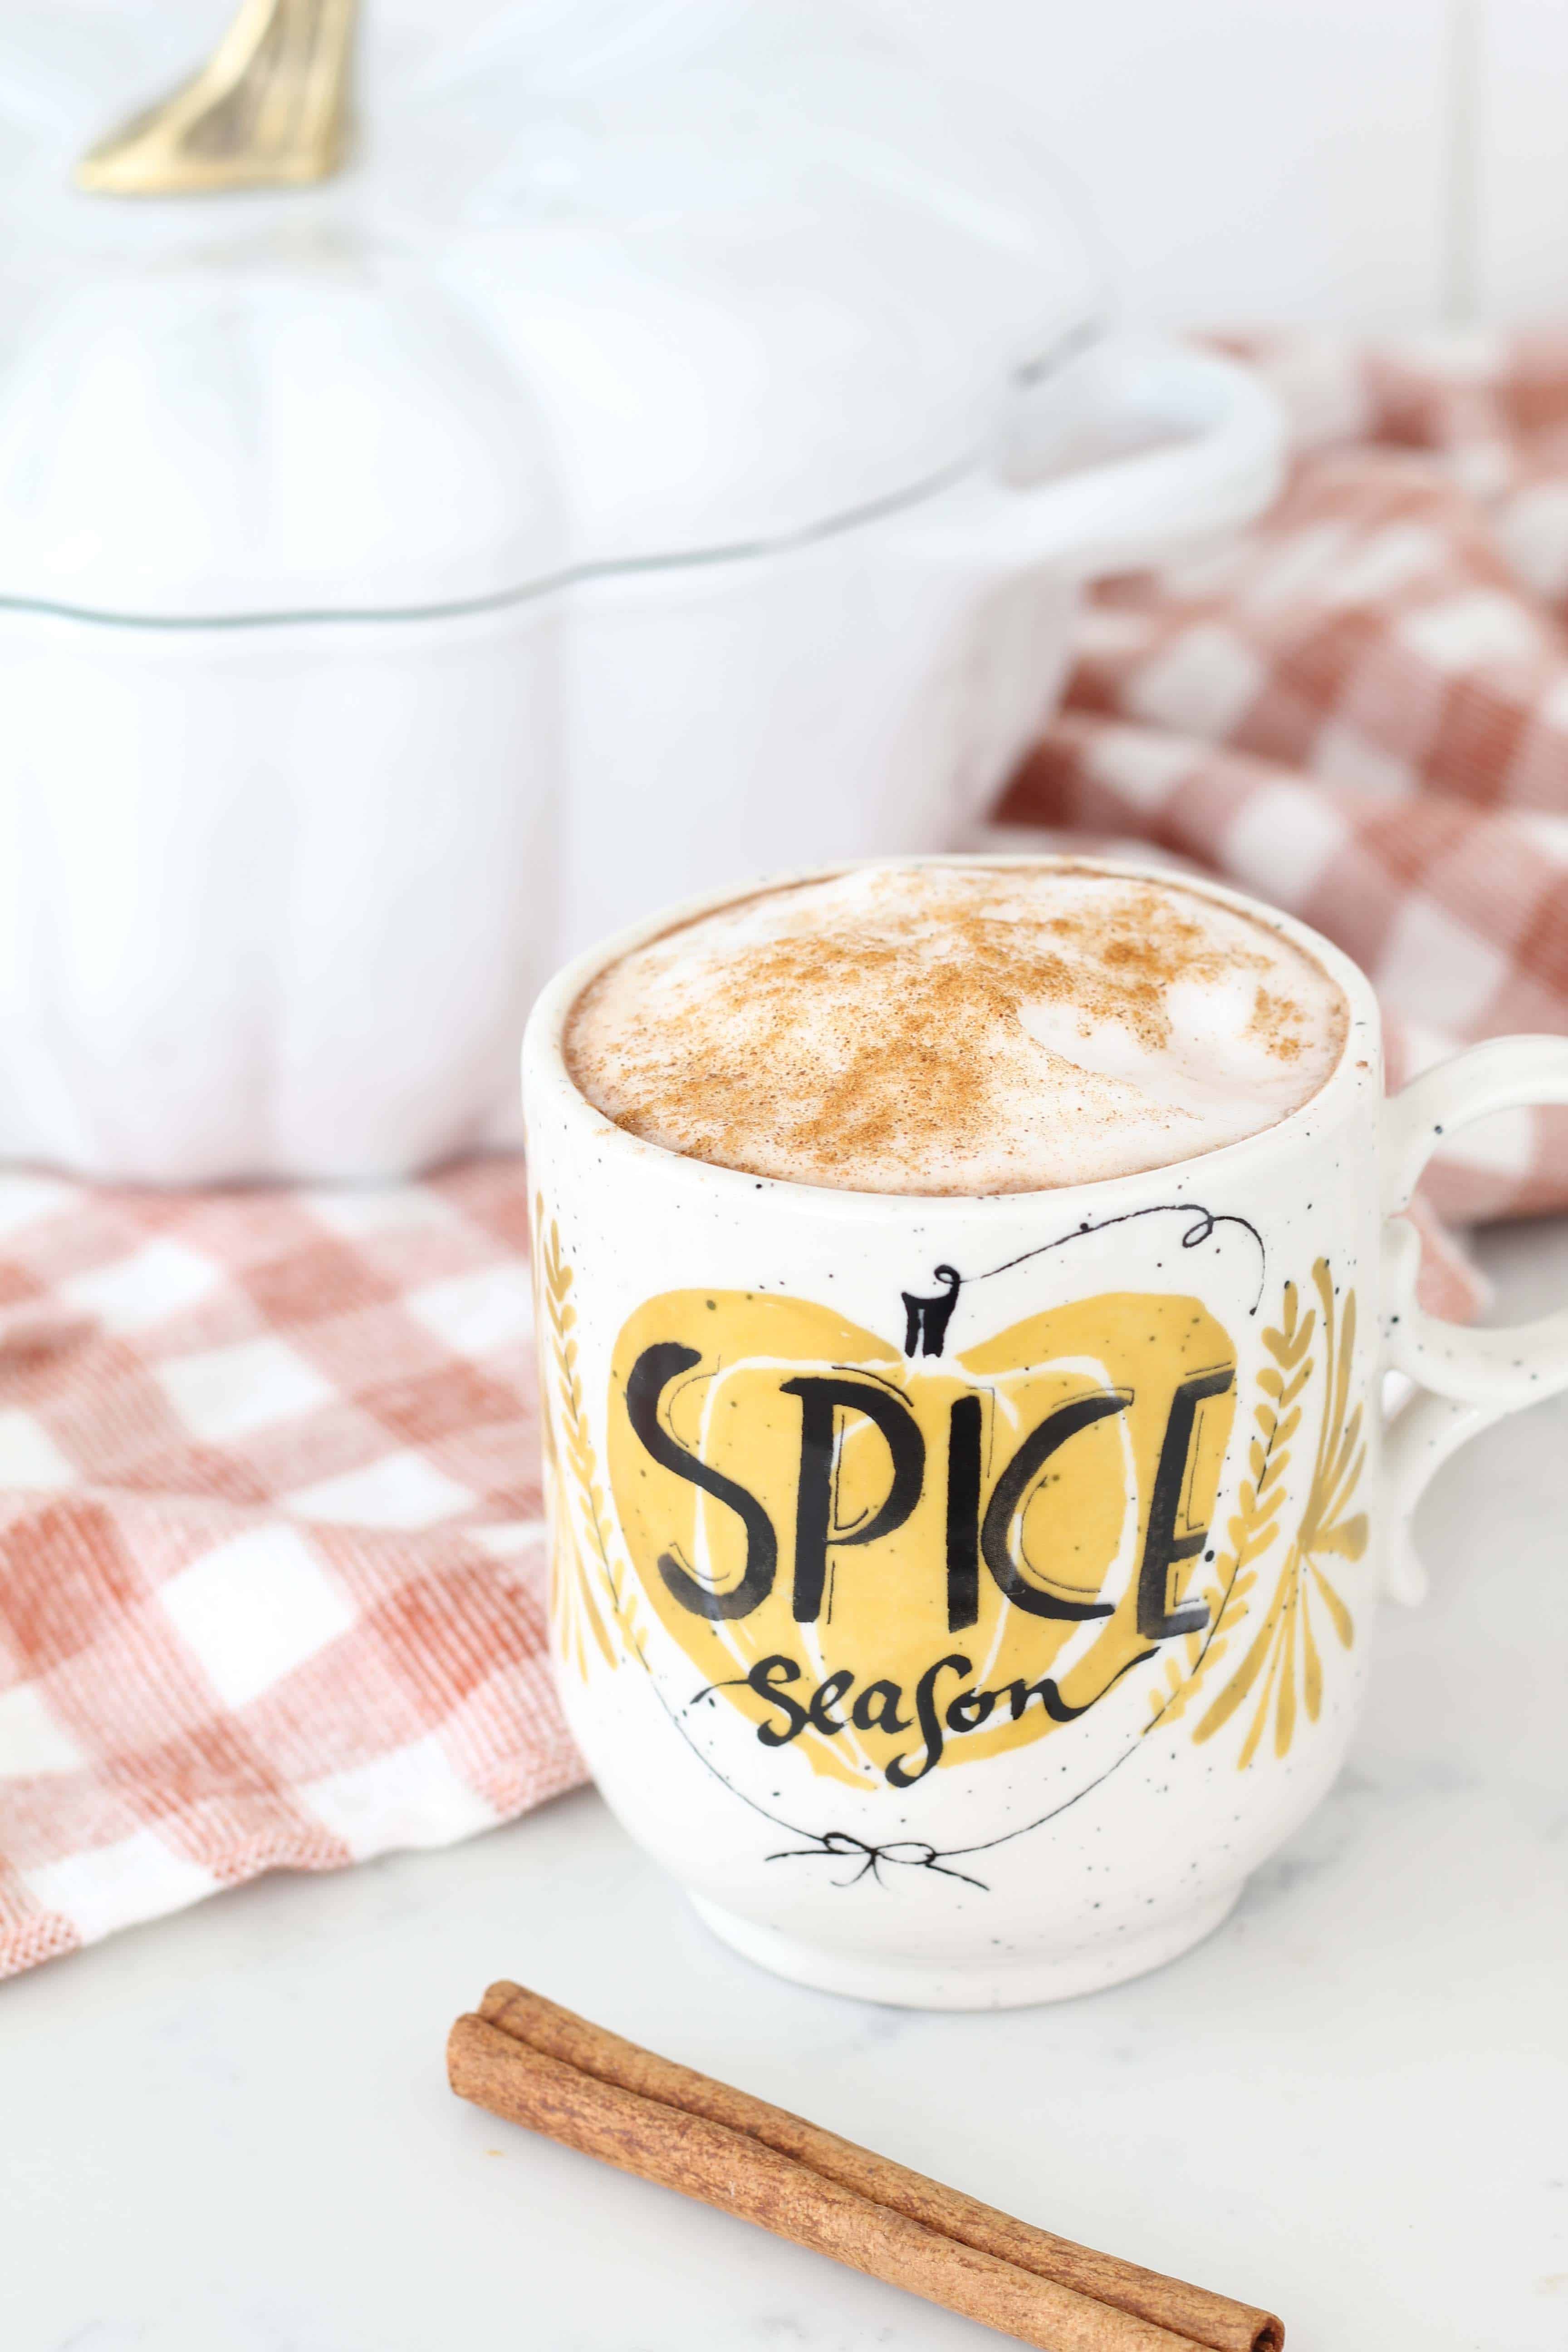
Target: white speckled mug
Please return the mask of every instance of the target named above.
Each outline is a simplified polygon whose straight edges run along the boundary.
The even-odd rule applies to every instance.
[[[1201,886],[1315,956],[1345,993],[1347,1042],[1331,1076],[1305,1106],[1256,1136],[1165,1168],[1066,1189],[976,1198],[864,1194],[763,1180],[677,1155],[616,1129],[577,1091],[562,1055],[570,1008],[600,969],[697,908],[631,931],[561,973],[536,1006],[523,1051],[552,1535],[552,1629],[566,1715],[606,1799],[632,1834],[678,1875],[710,1927],[747,1956],[810,1985],[909,2005],[990,2008],[1109,1985],[1179,1954],[1225,1918],[1247,1877],[1321,1799],[1341,1765],[1363,1686],[1369,1622],[1381,1587],[1416,1596],[1408,1518],[1430,1470],[1477,1427],[1568,1384],[1568,1315],[1511,1332],[1459,1332],[1415,1306],[1415,1235],[1399,1215],[1443,1129],[1513,1104],[1568,1101],[1568,1040],[1521,1037],[1475,1048],[1383,1103],[1376,1003],[1361,971],[1306,928],[1228,891]],[[1393,1364],[1421,1391],[1383,1442],[1380,1377]]]

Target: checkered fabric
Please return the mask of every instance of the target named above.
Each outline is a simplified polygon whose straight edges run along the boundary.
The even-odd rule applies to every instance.
[[[1184,568],[1106,584],[1087,612],[1066,708],[1018,774],[998,814],[1005,822],[1156,845],[1309,920],[1352,954],[1373,978],[1386,1013],[1393,1074],[1405,1076],[1472,1040],[1511,1031],[1568,1031],[1568,336],[1413,345],[1371,352],[1324,341],[1249,347],[1283,396],[1297,430],[1297,454],[1285,495],[1254,530]],[[1476,1125],[1435,1164],[1427,1192],[1443,1215],[1460,1223],[1568,1206],[1568,1110],[1521,1110]]]
[[[581,1778],[544,1664],[541,1508],[522,1167],[499,1159],[383,1192],[152,1194],[0,1176],[0,1974],[275,1867],[328,1868],[397,1846],[444,1843],[521,1811]],[[1002,824],[1173,854],[1303,915],[1364,962],[1382,992],[1400,1073],[1500,1029],[1568,1030],[1568,340],[1366,352],[1326,342],[1251,346],[1296,417],[1299,452],[1285,498],[1253,532],[1182,571],[1108,584],[1089,605],[1066,705],[1004,797]],[[1521,1111],[1460,1136],[1434,1176],[1438,1205],[1458,1223],[1568,1204],[1568,1114]],[[1426,1291],[1441,1312],[1474,1309],[1476,1286],[1428,1213]]]
[[[114,1192],[29,1176],[0,1177],[0,1974],[277,1867],[327,1869],[395,1847],[444,1843],[505,1819],[581,1779],[544,1660],[542,1510],[523,1172],[517,1160],[493,1160],[382,1192]]]

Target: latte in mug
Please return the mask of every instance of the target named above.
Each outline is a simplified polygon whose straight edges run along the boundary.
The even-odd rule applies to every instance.
[[[1314,1096],[1339,1059],[1347,1028],[1344,995],[1321,965],[1268,923],[1173,882],[1072,866],[974,865],[871,868],[752,896],[668,931],[610,966],[574,1007],[565,1043],[569,1069],[586,1097],[626,1131],[690,1158],[768,1178],[867,1192],[984,1195],[1052,1188],[1127,1175],[1190,1159],[1275,1125]]]
[[[718,901],[616,940],[560,975],[534,1010],[523,1052],[551,1514],[552,1650],[569,1726],[620,1820],[679,1876],[713,1931],[748,1957],[814,1986],[918,2006],[1002,2006],[1103,1987],[1181,1953],[1225,1918],[1247,1875],[1304,1818],[1340,1769],[1364,1685],[1370,1623],[1382,1590],[1415,1591],[1409,1515],[1431,1469],[1479,1424],[1568,1385],[1568,1317],[1478,1339],[1431,1320],[1415,1298],[1415,1238],[1400,1216],[1429,1154],[1456,1125],[1514,1103],[1568,1102],[1568,1040],[1493,1039],[1384,1101],[1376,1003],[1367,978],[1327,940],[1230,890],[1111,864],[986,857],[845,869]],[[1419,1392],[1385,1436],[1379,1402],[1392,1363]]]

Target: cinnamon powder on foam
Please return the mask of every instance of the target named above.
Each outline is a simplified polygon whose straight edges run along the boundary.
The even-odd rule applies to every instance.
[[[857,1189],[938,1193],[1017,1189],[1079,1180],[1078,1173],[1043,1173],[1028,1132],[1008,1133],[1010,1100],[1050,1074],[1064,1090],[1059,1119],[1069,1159],[1093,1162],[1103,1139],[1126,1124],[1126,1084],[1029,1038],[1026,1017],[1048,1007],[1087,1043],[1113,1031],[1156,1062],[1173,1049],[1171,992],[1179,982],[1246,990],[1244,1039],[1284,1081],[1313,1045],[1310,1008],[1281,984],[1280,950],[1305,965],[1298,951],[1224,908],[1204,920],[1178,891],[1073,869],[1088,902],[1055,911],[1028,907],[1030,870],[1059,880],[1065,869],[904,868],[760,896],[659,939],[600,976],[574,1007],[567,1039],[567,1065],[581,1091],[627,1132],[694,1158],[749,1172]],[[1166,1101],[1139,1106],[1147,1134],[1136,1166],[1156,1166],[1234,1138],[1194,1131],[1192,1111]],[[1316,1076],[1241,1130],[1271,1124],[1321,1081]],[[745,939],[747,919],[762,915],[763,936]],[[1084,1176],[1132,1171],[1088,1164]],[[1339,993],[1313,966],[1318,990]]]

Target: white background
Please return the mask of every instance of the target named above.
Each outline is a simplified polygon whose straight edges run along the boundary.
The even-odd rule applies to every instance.
[[[1568,320],[1568,6],[1563,0],[883,0],[888,11],[948,73],[1007,93],[1083,192],[1119,261],[1129,310],[1136,318],[1174,324],[1298,321],[1410,326],[1439,321]]]

